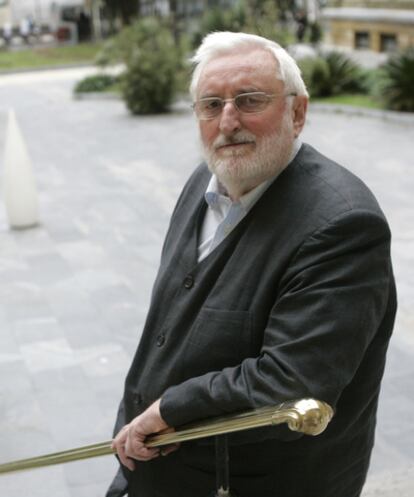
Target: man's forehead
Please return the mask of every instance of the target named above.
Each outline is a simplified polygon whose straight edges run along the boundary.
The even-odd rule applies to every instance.
[[[205,86],[214,83],[229,82],[243,80],[247,83],[251,80],[251,84],[258,84],[262,81],[268,83],[277,81],[277,63],[275,58],[268,50],[255,48],[245,52],[234,52],[218,55],[206,63],[200,75],[199,84],[199,90]]]
[[[272,72],[277,69],[277,63],[275,58],[270,51],[262,48],[244,49],[239,48],[239,49],[229,53],[225,53],[214,56],[211,60],[207,62],[202,72],[202,75],[215,71],[224,67],[238,69],[246,68],[249,69],[257,69],[258,71],[262,71],[268,67]]]

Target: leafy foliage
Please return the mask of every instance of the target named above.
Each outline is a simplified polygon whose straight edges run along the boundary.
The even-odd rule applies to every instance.
[[[366,79],[363,70],[343,53],[333,51],[316,57],[306,58],[299,62],[302,73],[310,95],[316,97],[323,97],[348,93],[367,93],[367,87]]]
[[[175,93],[176,85],[176,74],[179,67],[179,54],[170,30],[158,19],[147,17],[137,22],[123,31],[118,38],[114,47],[126,64],[127,69],[123,76],[121,87],[123,97],[129,110],[134,114],[144,114],[165,112],[171,103]]]
[[[414,112],[414,48],[411,48],[390,58],[386,64],[382,68],[382,81],[380,87],[380,93],[385,102],[386,107],[393,110]]]
[[[115,84],[118,80],[118,78],[114,76],[106,74],[98,74],[86,77],[76,84],[74,91],[76,93],[101,92],[106,90]]]

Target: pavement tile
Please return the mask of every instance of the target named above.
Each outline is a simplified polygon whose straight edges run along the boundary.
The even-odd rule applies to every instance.
[[[0,383],[0,394],[6,396],[13,394],[17,396],[20,394],[23,398],[26,393],[31,391],[33,385],[32,384],[31,376],[24,363],[20,352],[13,354],[14,360],[8,359],[0,362],[0,377],[2,380]],[[7,357],[7,353],[3,352],[6,357]]]
[[[399,470],[399,469],[406,464],[406,459],[399,449],[393,441],[389,443],[387,441],[382,435],[378,429],[375,438],[375,446],[372,454],[369,472],[368,476],[368,480],[372,480],[374,481],[381,475],[387,472]],[[396,496],[389,496],[392,497],[398,497]]]
[[[30,391],[20,390],[18,393],[8,392],[7,397],[0,392],[0,403],[2,415],[0,422],[0,428],[2,433],[1,458],[6,463],[5,456],[7,454],[8,460],[12,460],[22,457],[31,457],[34,451],[51,451],[53,447],[48,427],[43,416],[35,394]]]
[[[402,465],[396,470],[392,472],[385,472],[380,476],[368,479],[361,497],[412,497],[414,494],[414,481],[413,477],[414,471],[414,466],[411,464],[407,465]]]
[[[54,242],[40,224],[39,228],[28,230],[10,230],[10,236],[14,239],[18,252],[24,257],[34,256],[38,255],[39,256],[54,252]]]
[[[102,439],[102,428],[99,423],[100,416],[100,412],[93,394],[86,385],[82,388],[79,386],[73,389],[66,388],[59,391],[47,391],[37,392],[37,399],[43,416],[53,439],[57,446],[62,449],[69,447],[93,443]]]
[[[110,456],[106,457],[105,456],[83,461],[74,462],[64,466],[64,470],[65,476],[70,486],[76,487],[85,486],[89,487],[92,484],[98,484],[102,485],[106,481],[108,474],[114,474],[116,470],[116,464],[115,457]]]
[[[107,489],[107,485],[108,475],[112,476],[115,475],[118,465],[114,457],[107,457],[99,458],[95,468],[90,467],[91,461],[85,461],[80,468],[77,462],[66,466],[65,468],[66,478],[69,484],[71,493],[71,497],[103,497]],[[91,473],[84,473],[84,465]],[[78,468],[81,473],[77,474]]]
[[[83,268],[88,268],[97,266],[101,266],[108,263],[105,251],[102,246],[86,239],[79,240],[71,241],[64,243],[59,243],[58,250],[64,259],[73,267],[78,269]]]
[[[100,315],[97,314],[93,319],[78,319],[64,320],[62,325],[67,340],[73,349],[81,349],[96,346],[102,342],[111,340],[111,334],[109,328]]]
[[[10,333],[5,333],[0,332],[0,364],[3,362],[8,362],[15,359],[12,357],[18,357],[19,351],[17,343],[15,337]],[[6,328],[7,324],[5,320],[3,322],[0,318],[0,330]]]
[[[55,368],[52,375],[49,369],[42,369],[31,374],[31,379],[33,384],[33,388],[36,393],[46,392],[50,393],[53,392],[57,394],[67,390],[69,385],[71,389],[87,388],[87,380],[81,367],[77,364],[71,366]]]
[[[51,468],[44,468],[17,474],[2,475],[1,480],[1,491],[4,497],[72,497],[62,468],[56,467]]]
[[[51,314],[51,309],[47,302],[40,298],[27,298],[22,291],[20,300],[8,302],[6,312],[8,321],[12,323],[20,322],[29,320],[44,319],[48,319]]]
[[[71,273],[70,267],[67,263],[54,249],[53,251],[39,255],[28,256],[26,259],[30,269],[29,271],[28,278],[41,286],[52,285],[65,279],[70,277]]]
[[[63,331],[58,322],[57,319],[49,315],[48,317],[35,318],[18,321],[13,323],[12,332],[16,342],[20,345],[40,341],[51,340],[59,338],[63,338]]]

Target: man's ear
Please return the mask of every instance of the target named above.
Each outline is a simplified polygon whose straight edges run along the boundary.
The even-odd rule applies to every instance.
[[[305,96],[295,96],[292,105],[292,114],[294,134],[295,138],[297,138],[301,132],[305,123],[306,119],[306,115],[308,102],[308,98]]]

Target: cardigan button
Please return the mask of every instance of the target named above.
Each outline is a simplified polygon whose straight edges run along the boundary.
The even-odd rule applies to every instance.
[[[166,335],[162,334],[158,336],[157,335],[156,343],[158,347],[164,346],[163,345],[165,342],[165,336]]]
[[[194,283],[194,277],[191,275],[187,275],[184,280],[184,287],[187,289],[191,289],[193,287]]]

